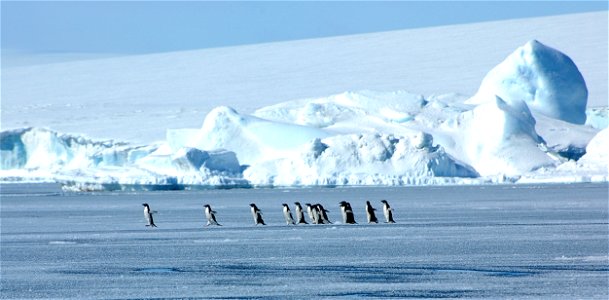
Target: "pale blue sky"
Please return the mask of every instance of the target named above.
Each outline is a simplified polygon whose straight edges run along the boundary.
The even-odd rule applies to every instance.
[[[130,54],[149,53],[217,47],[332,36],[495,20],[607,10],[607,1],[577,2],[555,1],[525,2],[472,1],[462,2],[221,2],[156,2],[146,1],[124,2],[20,2],[2,1],[2,49],[6,52],[19,52],[35,54],[61,53]]]

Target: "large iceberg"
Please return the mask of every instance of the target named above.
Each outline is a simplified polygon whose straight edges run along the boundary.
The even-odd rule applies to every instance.
[[[541,113],[553,118],[577,124],[584,124],[586,120],[586,108],[588,92],[584,78],[574,63],[568,56],[557,50],[547,46],[536,40],[532,40],[516,50],[501,63],[491,70],[483,80],[476,96],[472,98],[471,103],[481,103],[496,95],[509,102],[514,101],[525,101],[530,109]]]
[[[225,106],[214,108],[206,115],[200,128],[167,129],[165,140],[150,145],[136,146],[124,142],[100,141],[41,128],[26,128],[1,131],[1,180],[47,180],[60,182],[73,189],[122,189],[126,188],[175,189],[221,187],[445,184],[501,182],[572,181],[607,181],[607,130],[606,109],[586,110],[586,84],[574,64],[567,56],[536,41],[532,41],[520,48],[488,74],[475,97],[453,94],[424,96],[403,91],[386,92],[362,91],[289,101],[260,108],[250,115]],[[586,126],[586,113],[591,116]]]

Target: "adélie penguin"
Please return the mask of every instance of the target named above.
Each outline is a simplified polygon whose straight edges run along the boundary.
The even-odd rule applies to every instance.
[[[316,207],[313,207],[310,203],[306,203],[305,205],[307,209],[307,212],[312,223],[315,224],[320,224],[319,222],[320,218],[318,213]]]
[[[366,201],[366,210],[368,223],[378,223],[378,220],[375,214],[375,209],[371,205],[369,201]]]
[[[264,220],[263,220],[261,211],[258,208],[254,203],[249,204],[251,208],[251,212],[254,219],[255,225],[260,225],[258,224],[265,225]]]
[[[388,200],[381,200],[381,201],[383,204],[383,210],[386,221],[386,223],[395,223],[394,219],[393,218],[393,209],[392,209],[387,201]]]
[[[206,226],[213,225],[221,226],[222,225],[218,223],[215,216],[216,212],[217,211],[212,210],[211,206],[208,204],[207,203],[204,207],[205,217],[206,215],[207,222]]]
[[[152,216],[154,212],[152,211],[151,211],[150,207],[147,203],[143,203],[142,206],[144,206],[144,214],[147,221],[147,227],[157,227],[154,223],[153,216]]]
[[[308,224],[305,219],[302,207],[300,203],[298,202],[294,202],[296,215],[297,220],[296,221],[297,224]]]
[[[283,212],[285,220],[288,226],[289,225],[295,225],[295,223],[292,214],[288,205],[289,204],[283,203]]]
[[[341,201],[339,204],[343,218],[343,222],[346,224],[356,224],[353,211],[349,203],[345,201]]]
[[[327,214],[328,210],[325,209],[322,205],[318,203],[314,206],[317,208],[319,216],[320,216],[320,224],[330,224],[333,222],[330,222]]]

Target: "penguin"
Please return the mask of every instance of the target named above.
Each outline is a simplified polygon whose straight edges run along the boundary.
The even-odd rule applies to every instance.
[[[265,225],[266,225],[263,220],[261,211],[258,208],[254,203],[249,204],[251,208],[251,212],[254,219],[255,225],[260,225],[258,224]]]
[[[283,203],[283,212],[285,220],[288,226],[289,225],[295,225],[296,223],[294,221],[292,214],[288,205],[289,204]]]
[[[347,205],[346,207],[347,202],[346,201],[342,201],[339,203],[340,211],[341,209],[341,214],[343,219],[343,223],[347,224],[348,215],[347,214]]]
[[[374,211],[376,210],[371,205],[369,201],[366,201],[366,210],[368,223],[378,223],[378,220],[376,216]]]
[[[294,202],[296,214],[297,221],[295,222],[298,224],[308,224],[305,219],[302,207],[300,203],[298,202]]]
[[[209,204],[206,204],[204,207],[204,211],[207,221],[207,222],[206,226],[213,225],[221,226],[222,225],[218,223],[215,216],[216,212],[215,210],[214,212]]]
[[[319,223],[322,224],[329,224],[333,223],[329,221],[327,214],[328,210],[325,209],[322,205],[318,203],[318,204],[315,205],[318,211],[319,217],[320,215]]]
[[[343,222],[346,224],[356,224],[354,216],[353,211],[349,203],[345,201],[341,201],[339,205],[341,209],[342,217],[343,215]]]
[[[148,204],[147,203],[143,203],[142,206],[144,206],[144,214],[147,221],[147,227],[157,227],[154,223],[153,216],[152,216],[154,212],[150,210],[150,208]]]
[[[381,200],[381,201],[383,204],[383,211],[385,216],[386,222],[387,223],[395,223],[395,221],[393,219],[393,215],[392,213],[393,209],[392,209],[387,201],[388,200]]]
[[[316,207],[312,206],[310,203],[306,203],[307,211],[312,223],[315,224],[320,224],[319,221],[320,220]]]

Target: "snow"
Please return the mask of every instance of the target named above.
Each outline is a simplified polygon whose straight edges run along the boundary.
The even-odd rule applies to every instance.
[[[253,116],[242,115],[233,109],[226,107],[217,107],[207,115],[200,131],[191,141],[191,145],[204,149],[216,149],[220,148],[238,152],[240,162],[248,165],[285,152],[295,151],[300,146],[313,139],[327,136],[326,132],[314,128],[287,123],[270,121]]]
[[[198,116],[201,111],[190,111],[175,103],[147,95],[149,102],[135,102],[135,108],[120,102],[129,80],[116,85],[117,95],[92,94],[84,97],[83,107],[93,98],[105,103],[99,111],[93,104],[80,121],[67,117],[85,132],[91,133],[88,113],[100,113],[94,127],[115,138],[127,135],[145,136],[161,126],[165,129],[165,140],[136,139],[100,141],[77,134],[65,134],[53,128],[64,126],[54,120],[46,127],[32,127],[2,130],[2,161],[0,177],[3,181],[57,181],[74,190],[119,189],[178,189],[206,187],[386,185],[416,185],[551,182],[594,182],[607,180],[607,157],[599,154],[607,152],[607,140],[597,135],[607,124],[607,107],[589,107],[588,95],[594,96],[596,77],[588,78],[579,69],[579,63],[557,49],[546,46],[536,39],[513,45],[516,50],[503,61],[497,60],[481,83],[477,93],[471,97],[456,90],[452,93],[423,95],[400,89],[370,90],[367,82],[360,82],[361,89],[301,98],[274,98],[259,102],[248,81],[230,92],[245,98],[235,103],[246,111],[224,105],[214,107],[191,128],[183,115]],[[99,66],[100,60],[8,69],[8,97],[3,97],[3,124],[16,124],[11,118],[19,114],[10,103],[21,97],[53,98],[57,95],[32,95],[27,82],[16,79],[32,70],[50,77],[56,68],[81,74],[67,79],[88,85],[80,72]],[[108,66],[121,67],[144,62],[162,68],[153,58],[178,59],[184,63],[196,57],[197,51],[140,57],[110,59]],[[240,50],[271,49],[286,51],[286,45],[321,44],[308,41],[241,47]],[[295,95],[315,94],[324,90],[307,85],[315,82],[312,77],[301,87],[285,86]],[[607,14],[595,13],[540,19],[548,21],[580,17],[601,18]],[[76,112],[70,104],[57,112],[56,117]],[[363,36],[319,40],[349,42],[364,38]],[[336,64],[318,69],[332,75]],[[434,79],[431,83],[441,92],[443,82]],[[165,112],[139,115],[151,108]],[[245,102],[259,105],[256,110],[248,110]],[[397,33],[383,33],[378,35],[388,39]],[[177,98],[185,91],[171,88]],[[47,107],[29,106],[42,113]],[[154,91],[156,79],[146,83]],[[342,86],[329,78],[325,84]],[[361,74],[351,74],[350,79],[360,78]],[[185,84],[176,78],[170,79],[177,84]],[[106,70],[100,74],[107,76],[113,73]],[[123,121],[123,115],[135,121]],[[75,91],[62,89],[67,94]],[[274,85],[280,91],[284,86]]]
[[[579,162],[582,164],[599,165],[600,162],[600,167],[606,168],[609,163],[609,152],[607,151],[607,147],[609,144],[609,128],[605,128],[605,129],[598,133],[588,144],[586,148],[587,153],[582,158]]]
[[[609,155],[607,149],[609,145],[609,130],[607,128],[597,133],[587,145],[586,152],[579,160],[566,162],[560,165],[555,169],[548,170],[543,168],[533,173],[527,174],[518,181],[524,183],[546,183],[569,182],[605,182],[609,181]]]
[[[603,129],[609,127],[609,107],[604,107],[602,108],[596,108],[588,109],[586,113],[587,115],[586,121],[586,125],[598,129]]]
[[[584,124],[586,119],[585,111],[587,102],[588,92],[584,78],[574,63],[569,57],[557,50],[549,47],[536,40],[532,40],[519,48],[502,62],[490,71],[483,80],[477,94],[472,98],[471,103],[481,103],[496,95],[509,102],[516,101],[525,101],[531,109],[553,118],[577,124]]]
[[[436,298],[603,299],[608,297],[608,228],[607,183],[598,184],[465,186],[435,187],[393,187],[281,189],[246,189],[152,192],[62,193],[58,186],[40,185],[2,184],[2,227],[0,248],[2,260],[0,293],[3,299],[304,299]],[[326,208],[333,225],[285,225],[281,203],[288,203],[292,209],[294,201],[320,203]],[[387,199],[394,210],[395,224],[366,224],[365,203],[369,200],[377,210],[381,208],[381,199]],[[338,202],[347,200],[351,203],[357,224],[342,224]],[[262,210],[267,226],[254,226],[248,206],[252,201]],[[205,226],[204,204],[212,205],[221,226]],[[144,201],[156,212],[154,220],[158,228],[148,228],[142,212]]]

